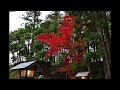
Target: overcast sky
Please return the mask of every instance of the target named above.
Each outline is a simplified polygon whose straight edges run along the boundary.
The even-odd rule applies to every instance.
[[[21,26],[22,23],[25,23],[25,21],[19,17],[22,17],[22,14],[26,14],[25,11],[13,11],[15,12],[12,11],[10,12],[9,13],[9,32],[16,30],[19,28],[24,27],[23,25]],[[41,16],[40,17],[41,19],[45,19],[46,15],[50,14],[51,11],[41,11]]]

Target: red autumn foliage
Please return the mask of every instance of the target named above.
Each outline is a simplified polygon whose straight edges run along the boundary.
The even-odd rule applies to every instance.
[[[47,44],[51,47],[50,48],[46,54],[45,55],[45,56],[49,56],[51,57],[57,54],[58,54],[58,52],[61,48],[70,49],[72,48],[70,47],[77,47],[79,46],[79,42],[75,41],[73,42],[71,39],[71,35],[74,34],[73,27],[75,24],[74,19],[76,18],[73,16],[65,16],[63,19],[62,24],[59,29],[59,33],[61,34],[54,33],[56,34],[51,34],[47,33],[43,34],[39,34],[37,35],[39,43],[40,42],[42,42]],[[68,58],[64,60],[63,59],[64,65],[65,66],[57,68],[57,72],[66,72],[67,74],[70,78],[74,76],[75,76],[75,74],[72,70],[71,68],[71,64],[73,61],[79,63],[80,63],[83,56],[82,52],[81,54],[80,52],[79,54],[69,55],[70,56],[69,60]]]
[[[50,42],[49,41],[51,37],[51,34],[47,33],[43,34],[38,34],[37,37],[38,41],[43,42],[49,45],[50,45]]]
[[[73,34],[73,27],[72,27],[74,23],[74,17],[72,16],[68,17],[70,16],[65,16],[63,20],[62,24],[59,31],[61,34],[62,35],[56,34],[48,34],[50,33],[40,34],[38,36],[38,41],[43,42],[49,45],[50,45],[50,49],[51,50],[47,51],[53,55],[56,55],[58,52],[62,47],[65,48],[69,48],[70,46],[70,35]],[[48,53],[47,55],[49,55]]]
[[[80,54],[76,54],[73,58],[73,56],[70,56],[70,59],[67,59],[63,60],[64,64],[64,66],[60,67],[57,68],[57,72],[66,72],[69,78],[73,78],[75,76],[75,72],[73,72],[71,66],[72,62],[75,62],[79,64],[80,63],[81,63],[83,56],[83,54],[82,53],[78,53]]]

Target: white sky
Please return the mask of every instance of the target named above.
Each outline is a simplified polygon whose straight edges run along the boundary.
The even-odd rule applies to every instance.
[[[25,21],[19,17],[22,17],[23,14],[25,14],[25,11],[10,11],[9,14],[9,33],[12,31],[17,30],[19,28],[25,27],[23,25],[21,26],[22,23],[25,23]],[[51,11],[41,11],[41,14],[40,19],[43,19],[44,20],[47,15],[50,14]],[[9,57],[9,61],[11,64],[11,58],[12,54],[10,52]],[[63,11],[60,12],[63,14]]]
[[[24,27],[23,25],[21,26],[22,23],[25,23],[25,21],[19,17],[22,17],[22,14],[25,14],[25,11],[10,11],[9,14],[9,32],[16,30],[19,28]],[[45,19],[46,15],[50,14],[51,11],[41,11],[41,16],[40,17],[41,19]]]

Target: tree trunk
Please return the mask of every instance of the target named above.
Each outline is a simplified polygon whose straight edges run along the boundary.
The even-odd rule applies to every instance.
[[[19,55],[18,57],[18,50],[17,53],[17,60],[16,60],[18,64],[19,60],[18,62]]]
[[[111,46],[111,42],[109,30],[107,22],[107,18],[105,12],[102,12],[104,22],[105,26],[104,29],[105,41],[108,54],[109,62],[109,63],[111,67],[111,50],[110,52]]]
[[[28,39],[28,46],[27,51],[28,49],[28,55],[26,56],[29,56],[30,55],[29,50],[30,52],[29,47],[30,41]]]
[[[21,62],[20,51],[19,52],[19,62]]]
[[[105,79],[110,79],[111,78],[111,74],[110,70],[109,61],[107,49],[106,44],[104,38],[103,32],[99,27],[98,32],[100,32],[101,36],[102,43],[103,45],[102,46],[104,50],[105,59],[104,60],[104,67],[105,69],[104,68],[105,72],[104,70],[105,74]]]
[[[101,37],[100,40],[101,38],[101,43],[99,44],[103,44],[101,46],[104,50],[104,62],[103,60],[104,64],[104,68],[105,72],[104,70],[105,75],[105,79],[110,79],[111,78],[111,74],[109,61],[109,57],[107,47],[105,40],[105,31],[104,33],[100,25],[100,22],[97,21],[102,18],[98,18],[98,15],[100,15],[96,12],[94,12],[94,16],[96,21],[94,22],[96,22],[95,25],[98,33],[99,33]],[[100,12],[100,14],[101,14],[101,13]],[[106,29],[106,31],[107,31],[107,30]],[[109,43],[108,42],[108,44],[109,44]]]
[[[30,44],[31,50],[33,48],[34,38],[33,34],[34,36],[35,27],[35,19],[36,17],[34,12],[34,18],[33,19],[34,21],[33,22],[32,35],[32,39],[31,46]],[[34,53],[30,54],[33,55],[33,54]]]
[[[92,78],[92,74],[91,65],[91,61],[87,66],[89,72],[89,76],[91,80]]]
[[[107,58],[103,57],[103,61],[104,73],[105,79],[107,79],[107,75],[106,64],[106,60],[105,59]]]
[[[14,64],[16,60],[16,59],[13,58],[12,63]],[[12,57],[14,57],[15,56],[13,51],[12,53]]]

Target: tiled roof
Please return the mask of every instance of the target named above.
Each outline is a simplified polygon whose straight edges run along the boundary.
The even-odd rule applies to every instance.
[[[90,73],[87,71],[85,72],[79,72],[75,75],[77,76],[75,77],[86,76]]]
[[[34,63],[35,62],[37,61],[29,61],[31,62],[27,62],[21,63],[10,69],[11,70],[18,69],[25,68],[30,65]]]

